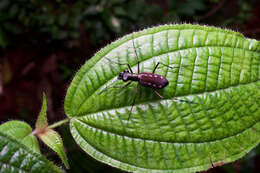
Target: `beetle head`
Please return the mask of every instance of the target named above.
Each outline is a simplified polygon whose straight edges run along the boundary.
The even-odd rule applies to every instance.
[[[120,80],[127,81],[128,80],[128,76],[129,72],[126,68],[126,70],[123,71],[125,72],[120,72],[118,76],[119,81]]]

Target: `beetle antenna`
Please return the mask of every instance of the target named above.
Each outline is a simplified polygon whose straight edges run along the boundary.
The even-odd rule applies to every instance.
[[[120,65],[127,65],[129,70],[130,70],[131,73],[133,73],[133,72],[129,64],[127,63],[119,63],[112,60],[111,60],[105,56],[104,58],[113,63]]]
[[[131,84],[132,82],[133,81],[128,81],[125,85],[117,86],[110,86],[114,84],[117,80],[111,83],[111,84],[107,86],[98,93],[98,95],[99,95],[104,92],[108,89],[113,88],[124,88]]]
[[[140,69],[139,64],[140,63],[139,58],[137,53],[135,44],[134,39],[134,35],[132,35],[132,42],[135,53],[137,59],[138,67],[137,66],[138,73],[137,71],[138,75],[140,73]]]
[[[138,92],[138,88],[139,84],[137,84],[136,88],[136,92],[134,96],[133,102],[131,106],[130,112],[128,116],[128,121],[129,121],[133,108],[133,107],[135,103],[136,97]]]
[[[137,58],[138,63],[139,62],[139,58],[137,53],[135,44],[134,40],[134,36],[132,34],[132,42],[135,53],[135,54]]]
[[[172,69],[177,68],[183,67],[194,66],[192,65],[185,65],[175,66],[173,67],[160,62],[158,62],[157,66],[160,64],[167,67]]]
[[[111,60],[105,56],[104,58],[113,63],[120,65],[129,65],[126,63],[119,63],[115,61]]]
[[[99,95],[101,94],[110,88],[114,88],[112,85],[119,80],[117,79],[111,83],[104,88],[96,94]]]

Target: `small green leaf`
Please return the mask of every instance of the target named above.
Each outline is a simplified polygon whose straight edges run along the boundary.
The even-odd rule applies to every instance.
[[[59,134],[55,131],[51,129],[48,128],[47,115],[46,117],[47,105],[46,96],[47,95],[43,94],[43,102],[41,110],[36,123],[37,134],[40,139],[48,146],[57,153],[68,170],[69,166],[66,155],[64,151],[64,149],[62,139]],[[30,142],[29,140],[28,142]]]
[[[0,173],[12,173],[16,172],[29,173],[59,173],[63,171],[61,170],[43,156],[39,154],[34,152],[26,147],[22,144],[13,139],[7,135],[6,135],[1,132],[0,133]]]
[[[32,128],[26,123],[21,121],[13,120],[14,121],[9,121],[5,123],[0,125],[0,132],[1,132],[10,136],[27,146],[29,148],[36,152],[40,153],[40,151],[38,141],[36,137],[32,134]]]
[[[40,133],[38,134],[41,140],[48,146],[57,153],[63,162],[67,169],[69,169],[69,163],[68,163],[66,155],[64,150],[62,138],[60,136],[57,132],[51,129],[47,129],[42,133]]]
[[[43,92],[43,100],[42,107],[37,120],[36,123],[36,128],[39,132],[40,131],[44,129],[48,126],[47,117],[46,115],[47,107],[46,95]]]
[[[65,111],[70,120],[70,126],[72,135],[81,148],[96,159],[127,171],[136,172],[194,172],[207,169],[214,165],[219,165],[239,159],[260,143],[260,42],[256,40],[245,38],[242,34],[228,30],[205,26],[182,24],[184,25],[165,25],[147,29],[136,33],[130,34],[114,42],[102,49],[80,68],[72,82],[67,92],[65,100]],[[155,72],[162,75],[169,81],[169,85],[158,91],[165,98],[161,99],[149,88],[139,87],[135,103],[130,118],[128,119],[136,88],[137,82],[133,82],[127,88],[111,88],[99,95],[104,88],[112,83],[117,86],[122,86],[123,82],[117,80],[118,74],[128,67],[117,63],[129,63],[133,71],[137,72],[138,61],[140,61],[140,72],[152,72],[157,62],[163,63],[176,68],[172,69],[161,65]]]

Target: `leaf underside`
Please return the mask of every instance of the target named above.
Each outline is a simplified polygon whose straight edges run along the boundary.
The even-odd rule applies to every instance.
[[[15,140],[0,132],[0,173],[50,173],[61,172],[61,170],[52,163],[49,161],[43,156],[39,154],[34,152],[23,145],[19,143]]]
[[[183,24],[185,25],[166,25],[152,28],[128,35],[114,42],[102,49],[78,71],[67,92],[65,102],[65,110],[68,117],[72,118],[70,122],[71,132],[75,140],[85,151],[96,159],[127,171],[144,172],[191,172],[208,169],[213,165],[234,161],[243,156],[259,143],[260,139],[260,80],[260,43],[255,40],[246,38],[240,34],[232,31],[211,27]],[[162,75],[170,82],[168,86],[158,91],[165,99],[160,99],[151,89],[139,86],[138,95],[128,122],[128,118],[137,83],[133,83],[125,88],[111,88],[101,94],[97,94],[112,83],[118,87],[124,84],[120,81],[115,81],[119,72],[123,71],[127,66],[111,62],[129,63],[134,72],[137,72],[137,62],[140,61],[140,72],[152,72],[157,62],[161,62],[175,68],[172,69],[164,66],[160,66],[155,72]],[[137,57],[134,50],[133,42],[136,48]],[[187,102],[182,102],[176,99],[187,100]]]

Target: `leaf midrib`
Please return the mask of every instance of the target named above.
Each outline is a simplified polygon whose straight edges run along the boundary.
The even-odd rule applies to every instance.
[[[199,142],[177,142],[165,141],[145,138],[137,137],[132,136],[123,134],[124,133],[118,134],[120,133],[114,133],[116,132],[106,129],[104,129],[92,126],[83,121],[79,119],[73,119],[72,118],[71,123],[73,123],[73,121],[77,121],[83,124],[88,126],[90,128],[96,129],[104,132],[116,135],[123,137],[124,137],[132,139],[142,140],[150,142],[158,142],[168,144],[196,144],[211,143],[220,141],[225,140],[225,139],[234,137],[240,134],[241,134],[247,130],[248,130],[252,128],[258,123],[260,122],[260,121],[258,121],[247,128],[239,131],[238,132],[226,137],[220,138],[214,140],[210,140]],[[77,131],[79,132],[78,128]]]
[[[198,93],[190,94],[190,93],[186,95],[178,96],[167,98],[164,97],[163,99],[157,99],[146,101],[142,101],[135,104],[134,106],[148,105],[150,103],[162,102],[163,101],[172,100],[174,98],[181,98],[189,96],[199,96],[208,93],[208,94],[216,92],[221,91],[229,90],[230,88],[234,88],[247,85],[258,83],[260,80],[259,78],[259,80],[253,81],[252,82],[243,84],[239,83],[235,85],[231,85],[225,88],[220,88],[213,91],[204,91],[200,93]],[[103,109],[96,112],[82,113],[78,113],[75,115],[70,117],[76,118],[89,115],[90,114],[99,113],[103,112],[117,109],[121,109],[126,108],[132,106],[130,105],[126,105],[124,106],[108,109]],[[88,100],[89,98],[94,96],[94,94],[93,94],[85,100],[82,104]],[[94,91],[97,92],[97,91],[98,90]]]
[[[140,61],[141,62],[143,63],[147,61],[152,60],[152,58],[155,58],[162,55],[170,53],[177,53],[175,52],[186,50],[200,48],[216,48],[214,47],[221,48],[228,48],[239,49],[246,50],[252,52],[252,50],[249,50],[235,47],[223,46],[200,46],[196,47],[192,47],[180,49],[171,51],[165,52],[151,56],[150,56],[147,58]],[[79,110],[84,103],[90,98],[93,97],[97,92],[98,94],[98,90],[106,84],[115,78],[118,75],[114,75],[112,76],[106,80],[103,84],[99,85],[99,87],[95,89],[95,91],[90,94],[86,99],[79,104],[77,109],[75,110]],[[75,91],[73,92],[75,93],[78,88],[82,83],[83,80],[84,82],[84,79],[88,72],[89,71],[96,65],[98,64],[96,63],[95,65],[84,74],[80,80],[80,81],[75,89]],[[131,66],[132,67],[136,67],[137,65],[137,63],[136,63]],[[71,100],[72,103],[73,97],[76,95],[74,94]],[[205,93],[205,91],[203,91],[199,93]],[[195,71],[191,72],[194,73],[194,72]],[[232,85],[235,86],[237,86],[236,85]],[[216,91],[218,90],[213,90]],[[248,82],[247,84],[249,84]],[[236,84],[238,85],[240,84]],[[192,95],[191,93],[190,95]],[[193,69],[194,71],[194,68]]]
[[[131,106],[123,106],[121,107],[109,109],[104,110],[92,113],[81,115],[83,116],[78,117],[74,117],[70,120],[73,121],[80,121],[85,124],[87,124],[81,120],[82,117],[95,114],[98,115],[103,112],[107,112],[112,111],[119,109],[123,109]],[[135,106],[141,106],[153,103],[165,101],[170,100],[172,99],[164,99],[160,101],[152,101],[154,102],[148,101],[141,103],[136,104]],[[256,122],[252,124],[252,125],[248,127],[243,130],[241,130],[228,137],[231,137],[239,134],[240,133],[241,133],[246,130],[252,127],[256,124],[260,122],[258,121],[256,121]],[[88,124],[88,126],[105,131],[107,130],[108,132],[107,128],[106,130],[104,129],[93,126],[92,126]],[[258,81],[251,83],[249,84],[254,84],[260,81],[259,79]],[[126,136],[126,137],[130,137],[138,139],[138,138],[130,136]],[[225,90],[228,90],[233,87],[228,87],[230,88],[226,88]],[[225,139],[224,136],[223,138],[219,138],[219,140]],[[212,93],[217,91],[213,91],[211,92],[206,92],[208,93]],[[111,133],[117,134],[115,132],[111,131]],[[249,85],[247,84],[242,84],[245,85]],[[160,142],[164,142],[166,141],[162,141]],[[241,83],[239,86],[242,85]],[[258,104],[257,101],[256,104]],[[198,94],[201,95],[202,95],[202,94]],[[211,142],[212,142],[212,141],[208,141]],[[238,87],[237,85],[236,87]],[[202,93],[204,94],[206,93]],[[193,95],[195,95],[194,93]],[[141,139],[143,139],[142,137]],[[144,139],[146,139],[145,137]],[[212,140],[214,141],[216,140]]]

